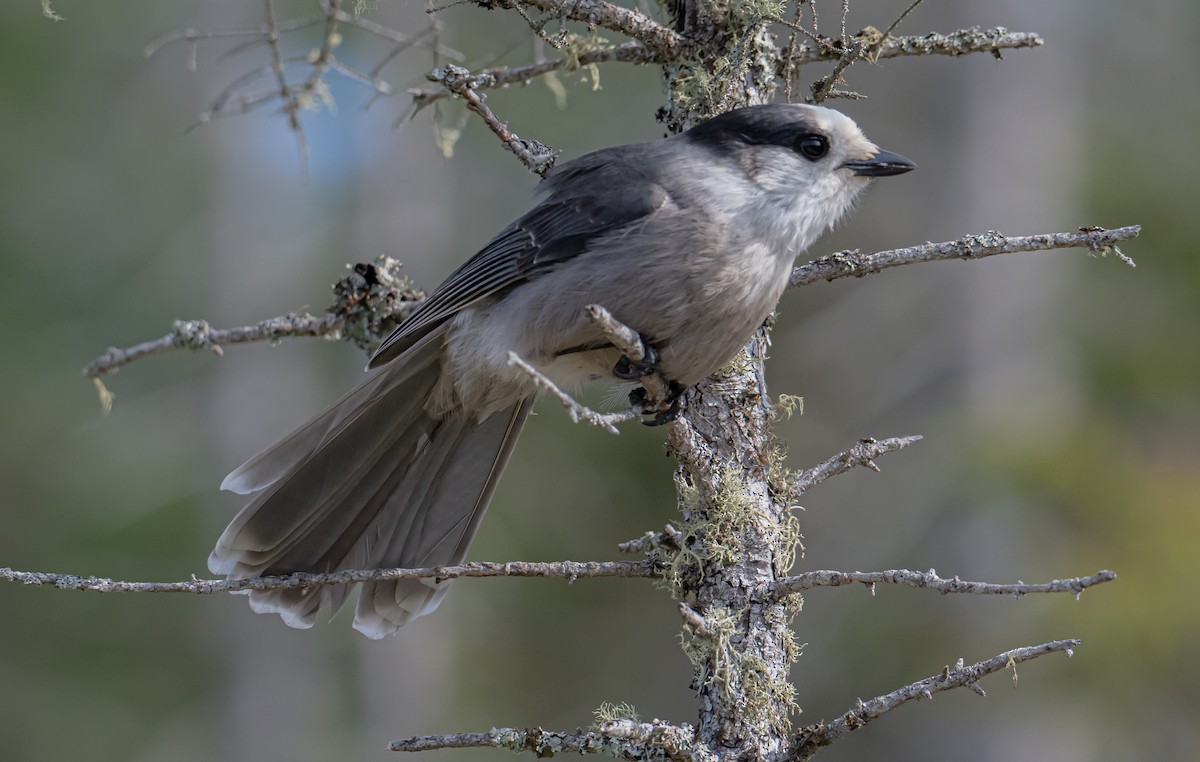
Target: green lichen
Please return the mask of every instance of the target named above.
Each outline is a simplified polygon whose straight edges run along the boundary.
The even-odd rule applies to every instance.
[[[769,666],[759,655],[747,654],[742,657],[740,665],[741,688],[745,703],[744,711],[747,720],[763,734],[774,737],[785,737],[791,732],[790,714],[798,709],[795,699],[795,687],[789,682],[785,671],[772,671]]]
[[[593,713],[595,719],[591,726],[591,731],[598,731],[604,724],[618,720],[628,720],[639,723],[639,718],[635,708],[631,705],[625,702],[615,704],[605,701]]]
[[[565,67],[566,71],[578,71],[583,81],[590,82],[592,90],[596,91],[600,89],[600,82],[599,67],[594,63],[582,63],[580,59],[584,55],[609,48],[610,44],[608,39],[595,34],[582,35],[578,34],[570,34],[564,39]]]
[[[65,19],[52,8],[50,0],[41,0],[41,6],[43,14],[47,18],[54,21],[61,21]]]
[[[737,613],[726,607],[715,607],[703,615],[706,631],[702,634],[684,632],[680,634],[682,650],[692,665],[700,670],[696,678],[700,684],[716,686],[727,698],[735,685],[733,669],[734,655],[730,647],[730,641],[737,628]]]
[[[779,0],[731,0],[729,5],[731,13],[737,18],[753,24],[766,20],[778,18],[784,14],[786,7],[786,3]]]
[[[797,413],[803,416],[804,410],[804,397],[796,395],[786,394],[781,394],[777,397],[774,409],[777,415],[782,413],[786,419],[790,419],[792,415]]]
[[[699,527],[699,536],[706,551],[707,558],[723,565],[733,564],[743,559],[745,550],[742,541],[742,529],[747,523],[763,520],[757,510],[757,502],[748,492],[739,469],[731,466],[721,469],[714,494],[709,502],[709,508],[703,522]]]
[[[763,616],[771,628],[782,632],[782,644],[787,665],[792,664],[801,655],[804,645],[796,642],[792,623],[803,607],[804,598],[800,592],[792,592],[785,597],[775,606],[769,607]]]
[[[804,549],[800,522],[796,512],[804,509],[798,503],[801,493],[797,486],[797,478],[794,472],[786,467],[786,449],[780,442],[774,441],[769,452],[767,480],[772,499],[788,509],[781,518],[780,530],[776,535],[774,554],[775,574],[782,575],[788,572],[798,557],[803,557]]]
[[[390,257],[380,256],[371,263],[348,265],[351,273],[332,285],[336,302],[327,311],[344,318],[341,335],[369,353],[392,331],[409,312],[412,302],[422,300],[425,295],[408,277],[401,274],[402,263]]]
[[[704,499],[699,489],[680,473],[675,474],[681,520],[676,528],[678,533],[672,546],[655,548],[649,555],[649,559],[662,569],[664,583],[676,599],[682,599],[685,590],[704,580],[706,564],[711,563],[726,565],[737,563],[744,557],[745,549],[741,539],[743,527],[749,522],[762,521],[755,498],[749,494],[737,466],[721,469],[708,500]]]

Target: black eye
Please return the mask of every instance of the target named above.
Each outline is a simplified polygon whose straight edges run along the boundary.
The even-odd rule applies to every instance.
[[[829,142],[827,138],[822,135],[816,134],[807,134],[800,137],[796,142],[795,146],[797,151],[810,160],[815,161],[825,156],[829,150]]]

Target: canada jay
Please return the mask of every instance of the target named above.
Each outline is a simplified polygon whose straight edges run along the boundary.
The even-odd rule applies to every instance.
[[[846,212],[873,177],[901,174],[915,168],[909,159],[878,149],[840,112],[808,105],[765,105],[732,110],[667,139],[600,150],[556,167],[539,187],[540,203],[497,235],[447,279],[382,343],[368,364],[376,372],[314,420],[229,474],[222,488],[255,495],[221,535],[209,560],[211,571],[237,578],[344,569],[451,565],[462,562],[537,393],[529,376],[507,362],[511,350],[566,389],[590,380],[658,373],[678,389],[694,384],[732,358],[770,314],[787,283],[795,258]],[[381,638],[436,607],[446,591],[444,582],[405,580],[363,584],[353,626],[370,638]],[[349,594],[347,585],[250,592],[254,611],[278,613],[290,627],[310,627],[323,606],[335,611]],[[631,368],[585,315],[588,304],[600,304],[643,337],[652,366]]]

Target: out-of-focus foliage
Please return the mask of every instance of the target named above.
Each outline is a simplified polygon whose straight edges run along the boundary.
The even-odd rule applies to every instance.
[[[929,568],[966,578],[1029,581],[1116,569],[1120,580],[1071,599],[964,599],[906,590],[813,590],[795,624],[806,650],[795,671],[806,722],[939,670],[944,663],[1065,636],[1085,638],[1075,658],[1025,664],[1017,691],[1004,676],[990,679],[986,702],[966,692],[903,709],[824,754],[830,759],[1191,759],[1200,753],[1194,719],[1200,678],[1187,650],[1200,637],[1200,602],[1187,573],[1200,535],[1200,263],[1190,225],[1198,204],[1197,10],[1182,1],[1151,6],[1015,0],[923,5],[902,32],[996,24],[1045,34],[1047,47],[991,58],[896,61],[850,69],[851,86],[871,99],[843,105],[881,145],[916,158],[921,170],[875,189],[852,220],[813,253],[940,240],[993,227],[1012,234],[1141,222],[1144,236],[1127,246],[1137,270],[1072,251],[920,268],[808,288],[785,297],[768,370],[773,392],[805,395],[805,414],[779,424],[797,468],[842,449],[860,435],[926,434],[923,444],[880,462],[884,474],[852,473],[806,496],[804,568]],[[0,435],[0,566],[143,579],[202,576],[208,548],[241,500],[215,491],[223,474],[334,398],[357,378],[363,357],[350,347],[313,341],[146,359],[107,380],[118,400],[107,419],[78,369],[106,347],[161,336],[175,319],[202,317],[227,327],[304,307],[321,310],[345,263],[394,255],[429,287],[524,208],[533,179],[473,120],[449,161],[440,158],[427,112],[393,133],[403,98],[383,99],[362,113],[368,92],[335,82],[338,111],[303,115],[313,156],[305,185],[284,120],[268,111],[183,132],[223,85],[263,60],[250,50],[220,59],[229,44],[201,44],[196,74],[186,71],[184,45],[142,61],[141,46],[165,31],[258,24],[258,3],[56,2],[56,24],[32,0],[0,6]],[[388,738],[508,725],[575,728],[603,702],[631,702],[643,717],[694,718],[674,605],[641,581],[462,580],[439,611],[384,643],[365,643],[345,617],[303,633],[251,613],[240,598],[94,595],[0,586],[0,756],[17,760],[388,759]],[[614,558],[614,546],[672,518],[673,492],[659,432],[631,426],[617,438],[570,424],[556,406],[544,403],[528,427],[471,556],[484,560]],[[605,67],[599,89],[566,75],[568,109],[541,83],[491,94],[489,103],[516,131],[574,154],[662,134],[651,115],[663,99],[655,70]],[[512,47],[504,61],[527,60],[529,32],[518,17],[461,6],[445,12],[445,43],[465,51],[473,67]],[[856,0],[851,26],[884,26],[906,3]],[[380,2],[370,17],[411,30],[428,23],[420,7]],[[414,49],[388,70],[398,86],[422,85],[430,54]],[[439,759],[508,759],[503,752],[463,751]],[[443,123],[456,127],[462,106],[445,103]],[[278,1],[281,18],[312,6]],[[364,67],[348,43],[340,54]]]

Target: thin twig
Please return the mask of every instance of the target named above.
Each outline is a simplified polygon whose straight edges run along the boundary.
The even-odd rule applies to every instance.
[[[390,95],[394,92],[391,84],[368,73],[360,72],[341,61],[335,55],[330,55],[328,62],[330,69],[350,79],[374,90],[377,95]]]
[[[276,340],[300,336],[342,338],[370,350],[412,312],[425,297],[402,272],[402,263],[390,257],[380,256],[370,263],[359,263],[346,268],[351,271],[332,285],[335,301],[326,314],[318,317],[304,312],[295,312],[261,321],[255,325],[216,330],[203,320],[176,321],[171,334],[127,348],[112,347],[82,370],[84,375],[95,380],[141,358],[178,349],[211,351],[220,356],[223,345]]]
[[[406,579],[425,579],[444,580],[468,577],[535,577],[558,578],[569,580],[606,577],[641,578],[656,576],[653,567],[647,562],[584,562],[561,561],[557,562],[474,562],[454,566],[419,568],[401,568],[366,570],[345,570],[328,573],[295,573],[283,576],[269,576],[246,579],[215,580],[194,578],[189,581],[161,582],[135,582],[57,573],[19,571],[0,567],[0,580],[38,586],[52,586],[60,589],[99,592],[176,593],[210,594],[254,590],[300,589],[324,586]]]
[[[268,23],[250,27],[223,29],[200,30],[191,28],[165,34],[147,44],[143,49],[142,54],[144,58],[149,59],[156,55],[161,49],[171,43],[181,41],[191,43],[212,40],[242,37],[257,37],[259,42],[265,42],[272,28]],[[274,28],[278,34],[300,30],[324,21],[325,16],[321,14],[301,17],[277,23]]]
[[[431,37],[434,41],[431,46],[435,56],[439,55],[461,62],[464,58],[463,54],[448,48],[442,48],[436,41],[441,30],[441,23],[435,19],[428,27],[414,36],[401,35],[404,39],[395,40],[395,43],[388,53],[379,60],[369,73],[372,78],[378,78],[385,67],[405,50],[423,41],[425,37]],[[385,27],[380,28],[389,32],[393,31]]]
[[[437,41],[438,21],[416,35],[406,34],[341,10],[341,0],[321,0],[322,13],[285,20],[277,19],[272,0],[263,0],[266,20],[260,25],[237,28],[201,30],[190,28],[164,35],[148,44],[143,51],[143,56],[152,57],[171,42],[188,43],[188,69],[195,70],[196,48],[202,41],[249,38],[221,54],[219,61],[256,46],[266,46],[269,52],[268,62],[237,77],[225,87],[189,130],[218,118],[246,114],[270,103],[279,102],[292,132],[296,134],[304,169],[308,151],[300,116],[300,111],[316,109],[321,104],[334,107],[326,77],[331,70],[374,91],[372,99],[393,94],[395,88],[379,76],[385,66],[404,50],[415,45],[426,45],[438,56],[463,61],[462,52],[439,45]],[[342,41],[340,25],[350,26],[394,44],[369,73],[360,72],[335,57],[334,51]],[[302,55],[288,56],[283,55],[283,35],[318,25],[324,26],[319,47]],[[272,76],[275,86],[263,92],[246,92],[245,88],[264,76]],[[307,70],[304,81],[294,85],[286,76],[295,65],[304,65]]]
[[[811,103],[820,103],[827,98],[834,97],[863,98],[859,94],[848,91],[837,90],[836,85],[843,82],[842,75],[849,66],[859,60],[878,61],[878,54],[884,42],[889,38],[891,33],[901,22],[923,0],[916,0],[894,20],[885,32],[877,35],[877,39],[874,43],[870,42],[870,37],[860,36],[853,40],[847,35],[846,26],[849,10],[849,0],[843,0],[842,7],[839,54],[837,64],[829,74],[811,85]],[[794,65],[795,56],[791,55],[785,61],[785,65]]]
[[[192,44],[205,41],[243,37],[260,38],[250,41],[251,44],[266,44],[272,27],[267,24],[237,28],[200,30],[191,28],[165,34],[148,43],[143,49],[143,58],[152,58],[164,47],[175,42],[185,42]],[[425,46],[424,40],[437,26],[436,22],[415,35],[410,35],[380,24],[369,19],[336,9],[332,15],[338,22],[352,26],[377,37],[404,46]],[[277,22],[274,28],[279,35],[301,30],[319,24],[326,23],[330,15],[327,9],[324,13],[305,16]],[[440,55],[461,62],[466,56],[460,51],[432,42],[428,45]],[[230,55],[228,50],[223,56]]]
[[[305,336],[330,336],[338,333],[344,324],[345,318],[338,315],[313,316],[307,313],[291,313],[262,321],[254,325],[223,329],[214,329],[204,320],[176,320],[172,332],[162,337],[126,348],[111,347],[82,370],[83,374],[91,379],[99,378],[141,358],[178,349],[197,350],[208,350],[220,355],[222,345],[264,341],[276,341],[282,338]]]
[[[333,49],[341,42],[341,36],[338,30],[340,0],[322,0],[323,9],[326,16],[320,49],[308,57],[311,64],[311,70],[305,81],[298,90],[304,95],[298,97],[298,101],[301,105],[309,108],[313,107],[312,98],[323,100],[330,98],[324,80],[325,70],[330,67],[333,56]]]
[[[662,60],[676,60],[683,52],[685,42],[682,36],[639,11],[622,7],[606,0],[522,0],[522,5],[542,11],[551,17],[583,22],[591,26],[599,26],[623,33],[632,39],[640,41],[659,55]],[[481,5],[489,8],[494,0],[475,0]]]
[[[819,102],[830,95],[841,74],[851,64],[858,61],[875,61],[897,57],[937,55],[956,56],[978,53],[989,53],[999,58],[1004,50],[1038,47],[1044,43],[1038,34],[1013,32],[1001,27],[986,29],[972,27],[946,34],[930,33],[925,35],[889,36],[878,33],[849,37],[847,45],[831,45],[828,40],[815,35],[811,42],[799,45],[788,55],[779,57],[779,76],[786,77],[798,67],[805,64],[822,61],[837,61],[838,65],[831,74],[814,84],[812,100]],[[792,29],[791,23],[782,18],[773,18],[777,22]]]
[[[911,14],[918,6],[922,4],[923,0],[914,0],[892,23],[884,33],[885,38],[891,37],[891,34],[907,16]]]
[[[519,66],[496,67],[468,73],[468,78],[473,89],[477,91],[526,83],[533,79],[559,71],[568,71],[603,62],[621,62],[641,64],[658,63],[662,62],[655,53],[640,42],[632,41],[620,45],[607,47],[585,52],[573,57],[568,57]],[[454,94],[445,88],[414,88],[409,90],[416,107],[421,108]]]
[[[279,31],[276,20],[272,0],[263,0],[267,26],[266,41],[270,51],[271,69],[275,76],[278,89],[278,96],[283,101],[285,114],[287,114],[289,127],[295,136],[301,163],[302,171],[307,172],[308,151],[307,144],[299,117],[300,105],[298,99],[286,79],[279,42]]]
[[[583,421],[601,428],[613,434],[620,434],[617,424],[636,419],[642,414],[638,411],[631,409],[615,413],[601,413],[581,404],[561,389],[550,379],[514,352],[509,351],[508,356],[509,364],[525,373],[537,386],[540,390],[557,398],[567,410],[569,416],[573,422]]]
[[[864,467],[879,472],[873,460],[881,455],[899,450],[922,439],[919,435],[878,440],[866,437],[849,450],[838,454],[817,465],[804,470],[788,480],[788,494],[791,499],[797,499],[813,486],[857,467]],[[668,524],[662,532],[648,532],[636,539],[622,543],[617,547],[622,553],[650,553],[662,547],[674,550],[680,549],[682,537],[678,529]],[[777,596],[781,598],[787,595],[786,591]]]
[[[543,177],[554,164],[557,153],[538,141],[523,139],[511,132],[487,106],[482,95],[476,92],[471,74],[467,69],[453,65],[448,65],[442,68],[436,69],[427,76],[430,80],[440,82],[450,91],[464,100],[468,109],[480,116],[488,127],[501,141],[505,148],[515,155],[530,171]]]
[[[784,762],[806,762],[820,749],[829,745],[886,713],[906,703],[923,698],[931,698],[934,693],[967,686],[980,695],[986,695],[978,683],[980,679],[990,674],[1007,669],[1012,670],[1015,682],[1017,664],[1054,652],[1063,652],[1069,657],[1081,641],[1077,639],[1068,639],[1015,649],[966,667],[960,659],[954,668],[947,666],[938,674],[913,683],[865,702],[859,700],[854,707],[841,716],[827,723],[821,722],[806,727],[798,733]]]
[[[830,478],[858,467],[865,467],[877,472],[881,470],[874,464],[874,459],[883,454],[899,450],[923,439],[918,435],[877,440],[873,438],[862,439],[853,447],[801,472],[789,482],[790,494],[797,498],[814,486]]]
[[[564,405],[573,422],[584,421],[602,428],[614,434],[619,433],[616,424],[639,418],[644,411],[636,407],[617,413],[603,414],[584,406],[555,384],[552,380],[514,352],[508,352],[508,364],[523,371],[541,390],[554,396]],[[641,362],[645,356],[645,347],[638,332],[617,320],[607,309],[600,305],[590,304],[585,307],[585,312],[591,322],[609,341],[618,352],[633,363]],[[666,382],[658,375],[653,373],[640,379],[651,407],[659,406],[669,398],[670,390]]]
[[[228,83],[199,116],[197,122],[189,127],[189,131],[214,119],[246,114],[266,104],[280,100],[280,94],[277,76],[275,87],[261,92],[247,93],[242,90],[261,77],[275,74],[278,66],[282,66],[284,70],[300,65],[312,66],[307,54],[282,58],[277,62],[273,61],[262,66],[243,73]],[[290,90],[295,98],[299,98],[302,91],[295,88]]]
[[[436,20],[428,27],[415,35],[406,34],[380,24],[363,17],[337,10],[335,16],[337,21],[354,27],[401,46],[425,46],[423,39],[427,36],[434,36],[428,46],[435,54],[456,61],[463,61],[467,57],[461,51],[441,45],[437,40],[440,25]],[[385,62],[394,58],[396,52],[394,48],[385,59]]]
[[[814,260],[793,270],[789,286],[796,287],[820,281],[830,281],[846,277],[859,277],[880,272],[888,268],[917,263],[957,259],[970,260],[1003,254],[1073,248],[1086,248],[1101,256],[1111,254],[1132,267],[1134,262],[1119,251],[1116,242],[1135,238],[1141,231],[1140,224],[1113,229],[1106,229],[1097,227],[1081,228],[1079,232],[1007,237],[993,230],[980,235],[967,235],[957,240],[882,251],[866,255],[859,254],[857,250],[843,251]]]
[[[497,728],[481,733],[462,733],[411,737],[390,742],[388,748],[393,751],[414,752],[453,748],[494,747],[515,752],[532,751],[540,758],[564,753],[587,754],[601,753],[621,759],[641,761],[658,758],[695,762],[716,762],[717,757],[695,739],[695,731],[688,725],[675,726],[660,722],[642,723],[631,720],[613,720],[590,732],[565,733],[534,728],[523,729]]]
[[[902,569],[873,572],[847,572],[831,570],[817,570],[779,579],[771,585],[770,598],[780,600],[793,593],[815,588],[859,584],[868,585],[873,595],[877,584],[893,584],[935,590],[945,594],[1011,595],[1015,597],[1040,593],[1072,593],[1078,598],[1084,589],[1117,579],[1113,571],[1103,570],[1091,576],[1052,580],[1046,583],[1032,584],[1020,583],[1006,584],[966,581],[956,577],[949,579],[939,577],[933,569],[923,572]]]

